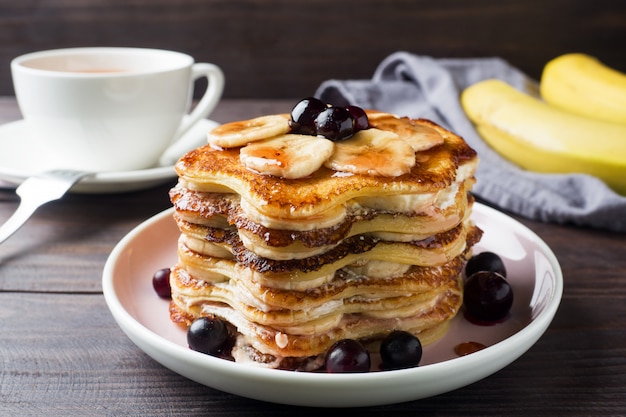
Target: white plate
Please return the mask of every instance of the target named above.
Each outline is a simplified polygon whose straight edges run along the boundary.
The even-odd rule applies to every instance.
[[[28,133],[24,119],[0,125],[0,176],[1,186],[8,187],[15,187],[28,177],[48,169],[55,168],[54,161],[48,160],[46,156],[32,151],[33,145],[33,140]],[[108,193],[134,191],[152,187],[176,177],[172,164],[147,169],[132,171],[101,172],[85,178],[71,188],[72,193]],[[193,126],[186,135],[197,136],[196,147],[206,143],[206,133],[217,125],[217,122],[206,119]]]
[[[514,302],[509,319],[489,327],[472,324],[458,314],[445,338],[425,348],[423,359],[419,367],[401,370],[360,374],[334,374],[295,372],[258,368],[212,357],[190,350],[186,345],[186,333],[168,319],[168,302],[158,298],[152,287],[152,275],[158,269],[172,265],[176,260],[176,243],[179,232],[172,218],[172,209],[162,212],[135,228],[115,247],[106,263],[103,274],[103,288],[105,299],[113,316],[121,328],[137,346],[163,365],[192,380],[223,391],[255,399],[278,403],[306,406],[333,407],[372,406],[415,400],[447,392],[477,381],[505,367],[524,353],[539,339],[553,319],[559,305],[563,288],[562,271],[552,251],[540,238],[520,223],[497,211],[475,203],[473,218],[484,231],[483,239],[475,251],[492,250],[503,257],[508,271],[508,279],[514,289]],[[489,347],[470,355],[459,357],[453,351],[454,346],[465,341],[481,342]],[[537,378],[541,378],[541,370],[537,370]]]

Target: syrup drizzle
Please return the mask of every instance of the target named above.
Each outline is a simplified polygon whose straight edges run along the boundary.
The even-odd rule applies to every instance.
[[[487,347],[483,344],[478,342],[471,341],[460,343],[454,347],[455,353],[459,356],[465,356],[477,352]]]

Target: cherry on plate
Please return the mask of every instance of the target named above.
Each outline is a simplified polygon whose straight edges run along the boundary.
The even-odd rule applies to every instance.
[[[503,276],[497,272],[487,271],[480,271],[473,274],[467,279],[464,289],[464,305],[467,313],[470,317],[480,321],[491,322],[503,319],[509,312],[513,303],[513,292],[511,286]]]
[[[152,278],[153,287],[158,296],[164,299],[171,299],[170,275],[171,271],[170,268],[164,268],[155,272]]]
[[[405,331],[395,330],[385,337],[381,343],[380,350],[380,354],[382,362],[382,369],[387,370],[401,369],[419,366],[418,365],[422,357],[422,346],[420,340],[413,334]]]
[[[333,344],[326,354],[325,363],[326,372],[331,373],[361,373],[370,371],[371,362],[368,350],[358,341],[351,339],[344,339]]]
[[[487,271],[496,272],[505,277],[508,275],[503,261],[500,256],[492,252],[482,252],[471,257],[467,263],[465,268],[466,274],[466,278],[477,272],[482,271]]]
[[[214,356],[217,356],[221,354],[229,339],[228,329],[224,322],[218,318],[200,317],[192,322],[187,331],[187,341],[190,348],[196,351]]]

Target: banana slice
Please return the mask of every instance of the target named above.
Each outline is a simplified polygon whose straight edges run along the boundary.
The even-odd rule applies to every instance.
[[[435,147],[444,143],[444,139],[440,133],[434,129],[427,126],[420,125],[413,123],[409,118],[399,118],[393,115],[384,113],[370,118],[370,123],[372,127],[384,130],[392,131],[398,134],[400,138],[409,144],[415,152],[422,151]]]
[[[208,141],[211,145],[222,148],[230,148],[243,146],[249,143],[274,137],[288,133],[290,131],[289,120],[289,115],[275,115],[263,116],[243,121],[238,121],[224,124],[217,127],[208,133]]]
[[[349,172],[357,174],[362,174],[393,177],[402,175],[409,172],[416,162],[415,152],[410,145],[393,132],[385,131],[374,128],[370,128],[358,132],[348,140],[336,142],[334,151],[330,158],[324,163],[325,166],[336,171]]]
[[[255,142],[243,147],[240,151],[240,162],[249,169],[262,173],[289,179],[303,178],[318,170],[324,162],[333,153],[334,143],[325,138],[306,135],[292,134],[286,134],[265,140]]]

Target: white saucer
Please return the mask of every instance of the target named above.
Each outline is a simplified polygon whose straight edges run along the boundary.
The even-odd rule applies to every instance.
[[[0,125],[0,187],[14,188],[27,178],[48,169],[57,168],[43,155],[32,152],[33,140],[26,132],[26,126],[24,119]],[[85,178],[75,185],[70,191],[74,193],[110,193],[134,191],[152,187],[168,181],[176,176],[172,165],[165,165],[147,169],[132,171],[100,172]],[[206,133],[219,124],[214,121],[206,119],[193,126],[187,134],[197,136],[196,147],[206,143]]]

